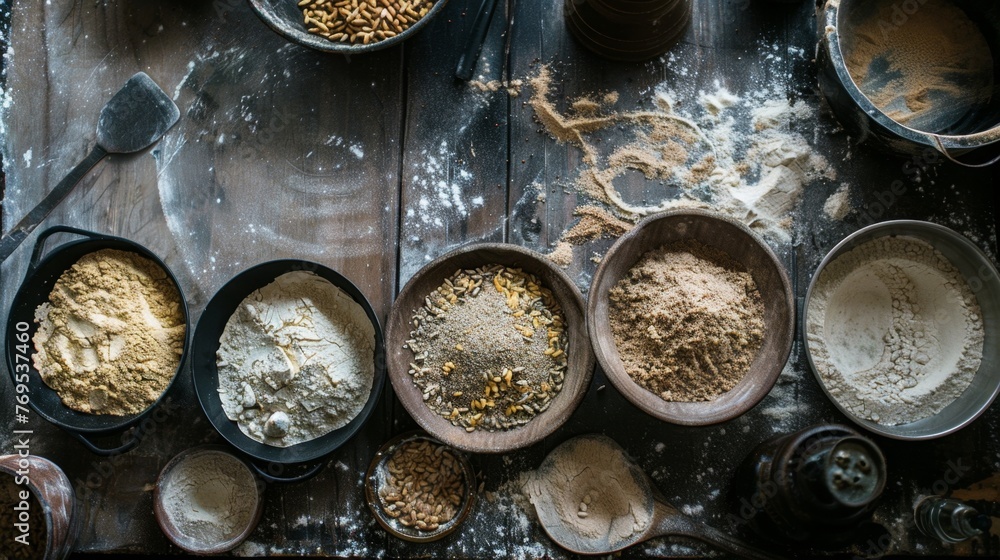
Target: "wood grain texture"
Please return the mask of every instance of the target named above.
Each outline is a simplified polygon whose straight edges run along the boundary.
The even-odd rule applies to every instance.
[[[162,257],[178,276],[196,321],[208,298],[230,277],[254,263],[286,256],[328,264],[358,284],[383,319],[397,291],[421,266],[457,245],[472,241],[507,241],[546,253],[576,219],[572,211],[587,200],[572,187],[582,163],[581,150],[548,137],[533,116],[527,85],[516,98],[503,89],[483,92],[455,82],[452,75],[479,0],[451,0],[439,18],[400,48],[348,59],[291,47],[262,24],[242,0],[110,2],[24,0],[13,4],[6,83],[10,107],[3,112],[4,227],[12,225],[90,149],[100,107],[135,71],[144,70],[179,103],[183,119],[156,147],[140,155],[109,158],[47,220],[129,237]],[[696,1],[692,24],[682,42],[663,58],[640,64],[607,63],[571,40],[562,21],[563,0],[502,0],[491,27],[476,75],[484,82],[528,79],[547,63],[556,77],[551,98],[562,111],[574,97],[618,92],[617,108],[648,108],[658,87],[710,92],[722,85],[741,97],[763,88],[816,109],[815,122],[799,132],[836,167],[838,179],[808,184],[794,214],[798,232],[790,243],[771,245],[789,270],[799,306],[817,263],[842,237],[871,221],[898,218],[928,219],[960,231],[997,260],[995,208],[991,172],[959,170],[939,162],[905,160],[870,152],[837,128],[815,90],[813,2]],[[566,557],[498,488],[516,488],[520,473],[538,466],[547,452],[569,436],[600,431],[622,444],[671,502],[701,522],[740,532],[739,503],[728,501],[732,472],[759,441],[821,421],[849,422],[823,397],[797,340],[788,363],[769,396],[741,418],[714,427],[678,427],[659,422],[630,405],[598,370],[581,406],[558,432],[522,452],[471,458],[486,492],[460,531],[435,544],[413,545],[386,536],[366,511],[360,484],[368,462],[382,441],[415,425],[389,390],[363,432],[331,456],[327,469],[308,483],[266,488],[263,520],[239,553],[409,557]],[[151,484],[168,458],[195,444],[219,441],[193,399],[188,370],[137,450],[107,461],[90,455],[75,441],[35,417],[33,451],[59,463],[78,489],[85,521],[79,551],[175,553],[153,521]],[[996,407],[957,435],[920,446],[876,438],[888,458],[891,480],[875,518],[898,536],[884,549],[873,535],[873,552],[997,554],[1000,547],[943,549],[914,534],[905,517],[917,495],[965,486],[1000,468],[1000,413]],[[585,292],[611,238],[577,247],[568,274]],[[659,200],[679,193],[631,173],[615,184],[627,201]],[[626,551],[622,556],[703,555],[707,547],[659,539]],[[4,311],[27,270],[27,245],[0,269]],[[820,209],[840,183],[849,183],[855,212],[842,221],[829,221]],[[0,425],[13,426],[13,409],[2,407]],[[626,131],[610,131],[603,142],[620,142]],[[12,445],[5,432],[1,452]]]

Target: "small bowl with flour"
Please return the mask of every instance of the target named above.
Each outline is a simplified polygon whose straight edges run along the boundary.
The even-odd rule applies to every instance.
[[[154,493],[154,515],[164,534],[177,546],[187,552],[201,555],[218,554],[235,548],[253,531],[260,519],[263,507],[262,488],[250,467],[242,460],[227,452],[223,446],[205,445],[183,451],[168,462],[159,475]]]
[[[950,434],[969,424],[990,406],[1000,390],[1000,348],[996,342],[1000,326],[1000,276],[987,256],[968,239],[945,227],[927,222],[902,220],[879,223],[862,229],[842,240],[821,262],[806,294],[803,323],[807,357],[825,393],[848,418],[872,432],[902,440],[926,440]]]
[[[349,440],[364,425],[376,406],[385,378],[383,339],[377,315],[362,292],[345,277],[327,267],[307,261],[287,259],[261,263],[235,276],[212,297],[198,323],[192,351],[192,370],[196,394],[206,416],[223,438],[251,459],[260,476],[271,481],[296,482],[316,474],[325,463],[322,459]]]
[[[590,338],[598,360],[613,385],[634,405],[660,420],[682,425],[710,425],[734,419],[760,402],[773,387],[790,354],[795,318],[791,285],[783,265],[764,242],[739,221],[701,210],[674,210],[649,217],[619,239],[606,254],[594,278],[589,297],[587,318]]]

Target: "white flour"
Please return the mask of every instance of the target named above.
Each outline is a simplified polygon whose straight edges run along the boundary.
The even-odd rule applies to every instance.
[[[257,507],[258,498],[255,479],[249,469],[241,461],[223,452],[206,451],[185,458],[174,466],[161,483],[160,498],[164,512],[172,525],[182,533],[191,546],[202,549],[212,547],[237,537],[251,522]]]
[[[965,392],[981,363],[984,337],[983,323],[978,304],[962,275],[940,252],[921,240],[903,237],[883,237],[865,243],[833,260],[824,270],[815,285],[808,309],[807,336],[812,359],[830,394],[854,415],[885,425],[907,424],[936,414]]]
[[[279,276],[275,281],[249,295],[226,324],[218,354],[220,397],[227,416],[238,423],[242,432],[254,440],[278,447],[285,447],[312,440],[344,426],[359,414],[368,399],[374,376],[374,328],[362,307],[332,283],[310,272],[296,271]]]
[[[850,203],[850,191],[849,184],[844,183],[824,202],[823,210],[826,217],[831,220],[843,220],[852,210]]]

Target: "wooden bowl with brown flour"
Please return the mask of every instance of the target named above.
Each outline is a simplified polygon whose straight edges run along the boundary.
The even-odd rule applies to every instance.
[[[625,235],[608,251],[594,278],[588,301],[588,328],[596,356],[612,384],[634,405],[660,420],[683,425],[708,425],[731,420],[753,407],[771,390],[790,354],[795,322],[794,301],[787,273],[773,252],[743,224],[703,210],[680,210],[650,216]]]

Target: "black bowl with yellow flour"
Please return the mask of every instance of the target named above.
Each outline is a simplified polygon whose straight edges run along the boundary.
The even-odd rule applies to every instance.
[[[6,362],[14,385],[12,399],[19,408],[16,412],[15,422],[24,417],[30,418],[27,407],[35,411],[38,415],[69,433],[95,454],[108,455],[123,453],[135,447],[142,439],[142,422],[168,394],[187,354],[190,326],[187,305],[177,280],[163,261],[146,248],[129,240],[65,226],[56,226],[43,232],[38,236],[25,279],[14,298],[8,318],[5,345]],[[58,394],[44,382],[33,360],[36,350],[33,339],[40,328],[34,317],[39,306],[49,301],[50,294],[60,277],[82,258],[102,250],[116,250],[134,254],[150,261],[161,269],[176,290],[183,318],[183,346],[177,365],[165,387],[156,399],[140,411],[123,415],[95,414],[72,409],[65,405]],[[62,245],[43,256],[47,239],[55,233],[66,233],[85,237]],[[137,428],[128,437],[116,442],[114,448],[104,448],[91,439],[121,434],[133,427]],[[16,422],[12,429],[19,429]]]

